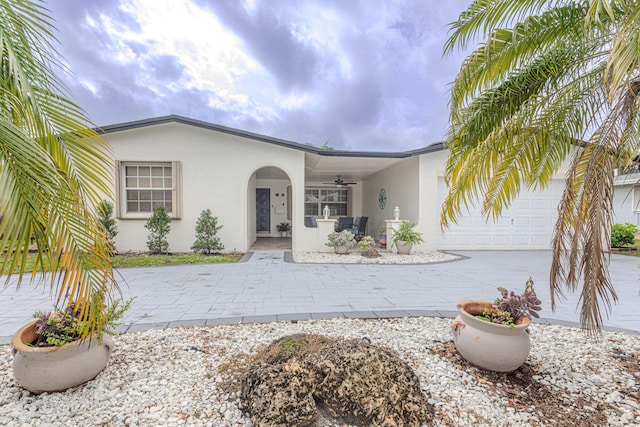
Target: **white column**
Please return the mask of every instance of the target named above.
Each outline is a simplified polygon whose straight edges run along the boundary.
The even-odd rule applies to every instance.
[[[328,235],[333,232],[334,232],[337,219],[329,219],[317,218],[317,235],[315,247],[317,252],[333,252],[333,248],[325,245],[328,241]]]

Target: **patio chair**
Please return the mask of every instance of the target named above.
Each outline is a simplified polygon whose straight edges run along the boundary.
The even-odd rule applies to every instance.
[[[305,227],[310,228],[317,228],[317,221],[315,216],[311,216],[313,217],[305,217],[304,220]]]
[[[353,226],[353,217],[340,217],[338,220],[337,226],[335,230],[335,231],[340,232],[346,229],[351,229]]]
[[[348,230],[350,231],[358,238],[364,237],[366,234],[366,229],[368,218],[369,217],[356,217],[353,223],[353,227]]]

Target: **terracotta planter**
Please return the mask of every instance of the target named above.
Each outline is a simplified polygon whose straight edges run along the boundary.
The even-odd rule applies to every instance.
[[[44,392],[61,391],[84,383],[92,379],[105,368],[114,343],[110,336],[103,334],[101,343],[95,338],[70,343],[60,347],[31,347],[25,344],[34,341],[36,337],[35,328],[36,320],[22,327],[13,335],[12,342],[14,359],[13,364],[14,377],[20,386],[36,394]]]
[[[457,305],[459,314],[451,325],[454,343],[461,356],[475,366],[488,370],[499,372],[510,372],[523,365],[530,352],[530,339],[527,329],[530,323],[530,318],[525,318],[514,327],[493,323],[478,319],[475,315],[482,314],[483,310],[492,306],[490,301],[462,301]]]
[[[411,252],[414,243],[397,240],[395,243],[397,249],[397,253],[401,255],[409,255]]]
[[[386,235],[379,235],[378,238],[379,244],[381,249],[386,249]]]
[[[349,252],[349,247],[347,246],[334,246],[334,252],[337,254],[348,254]]]

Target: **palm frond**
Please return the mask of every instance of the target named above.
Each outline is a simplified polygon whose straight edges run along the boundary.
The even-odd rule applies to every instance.
[[[564,35],[563,44],[570,40],[572,44],[584,43],[585,36],[583,30],[584,14],[583,9],[574,4],[548,11],[539,16],[531,16],[511,29],[500,28],[495,30],[489,35],[488,40],[466,58],[454,83],[451,100],[453,108],[460,108],[486,88],[495,86],[501,83],[508,74],[540,56],[546,51],[553,48],[558,42],[558,34]]]
[[[550,273],[553,308],[565,290],[576,291],[582,282],[580,322],[587,331],[594,334],[601,330],[603,318],[617,298],[608,274],[607,251],[613,217],[613,169],[630,164],[640,148],[640,53],[640,3],[631,0],[543,1],[487,1],[474,1],[451,27],[453,32],[445,47],[445,53],[457,45],[464,47],[473,37],[483,33],[487,41],[465,60],[452,88],[451,105],[451,124],[446,141],[449,157],[445,166],[445,176],[449,189],[440,215],[443,229],[458,220],[463,208],[482,200],[482,212],[487,220],[499,216],[523,188],[545,188],[571,153],[575,153],[569,166],[552,244],[554,255]]]
[[[108,239],[94,214],[94,206],[100,201],[100,195],[110,193],[112,172],[111,152],[105,141],[92,128],[82,109],[61,95],[65,91],[52,70],[63,67],[57,58],[50,20],[40,2],[0,0],[0,207],[0,247],[6,254],[0,266],[0,275],[5,274],[9,283],[15,266],[19,267],[17,286],[24,280],[26,253],[33,242],[37,249],[38,261],[32,272],[32,280],[47,277],[35,274],[51,271],[49,281],[57,304],[69,305],[74,299],[83,303],[83,335],[87,335],[101,330],[113,292],[117,289],[109,259],[110,249]]]
[[[462,12],[458,20],[450,24],[452,34],[445,44],[444,52],[447,53],[457,46],[464,48],[480,33],[485,34],[489,34],[496,28],[508,25],[513,22],[517,22],[527,16],[538,14],[539,11],[549,3],[556,3],[548,0],[474,0],[466,11]]]

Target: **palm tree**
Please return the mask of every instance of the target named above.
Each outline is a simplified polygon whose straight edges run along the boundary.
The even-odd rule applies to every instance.
[[[639,150],[640,116],[638,93],[640,89],[640,4],[634,1],[614,0],[475,0],[452,26],[444,52],[467,47],[479,33],[486,38],[464,61],[451,89],[451,122],[446,144],[450,152],[445,173],[449,189],[441,214],[443,229],[456,222],[464,205],[481,201],[486,220],[498,217],[523,188],[537,189],[546,187],[565,161],[569,166],[552,244],[553,254],[550,276],[552,309],[565,289],[576,291],[582,281],[580,318],[583,328],[593,334],[602,329],[603,303],[607,314],[617,297],[609,277],[607,251],[612,222],[614,169],[628,165]]]
[[[102,194],[111,194],[111,152],[106,142],[88,126],[89,122],[81,109],[62,95],[63,89],[53,70],[63,69],[55,48],[50,19],[41,3],[22,0],[0,0],[0,249],[4,255],[0,268],[0,275],[7,275],[7,284],[13,277],[19,287],[28,272],[49,282],[56,305],[68,307],[73,300],[82,301],[83,336],[101,330],[116,286],[109,258],[109,241],[93,211]],[[36,247],[37,261],[32,271],[25,271],[29,246]]]

